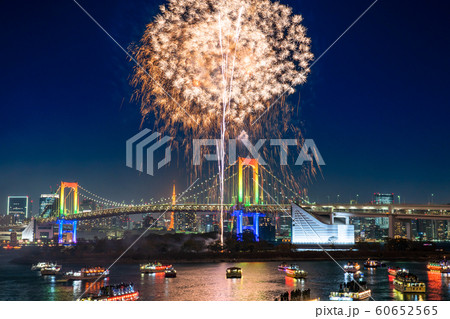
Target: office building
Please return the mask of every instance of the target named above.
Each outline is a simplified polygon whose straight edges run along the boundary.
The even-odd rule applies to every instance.
[[[30,205],[30,201],[28,196],[8,196],[7,213],[7,215],[13,215],[15,220],[15,223],[20,223],[24,221],[26,219],[30,217],[30,213],[29,211]]]
[[[48,217],[56,213],[58,209],[59,195],[57,194],[41,194],[40,198],[39,207],[39,216],[46,217]]]

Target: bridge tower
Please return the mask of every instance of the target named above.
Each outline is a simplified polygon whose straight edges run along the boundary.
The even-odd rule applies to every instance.
[[[253,204],[257,205],[263,202],[263,189],[261,183],[261,197],[259,191],[260,186],[259,181],[259,163],[257,159],[253,159],[238,157],[238,202],[241,206],[250,206],[250,199],[246,203],[244,196],[244,181],[243,170],[245,166],[251,166],[253,173]],[[236,234],[238,240],[243,240],[243,231],[248,230],[253,233],[255,241],[259,241],[259,218],[266,215],[258,212],[244,212],[243,208],[234,211],[232,215],[236,218]],[[244,225],[244,217],[253,219],[251,225]]]
[[[60,207],[59,218],[57,221],[59,231],[58,232],[58,243],[61,244],[68,243],[72,244],[76,244],[77,240],[77,220],[67,220],[64,218],[68,215],[66,208],[66,194],[65,196],[66,189],[71,190],[67,196],[68,198],[70,194],[73,190],[73,198],[71,214],[78,215],[78,209],[79,205],[78,198],[78,183],[61,182],[60,191]]]
[[[66,208],[66,199],[65,192],[66,188],[67,188],[74,192],[73,199],[73,205],[72,214],[77,214],[78,212],[78,205],[79,207],[78,198],[78,183],[75,183],[61,182],[60,193],[60,217],[62,217],[67,215]]]
[[[238,204],[244,204],[249,205],[251,202],[244,203],[244,194],[243,171],[244,166],[250,166],[253,171],[253,204],[260,204],[259,189],[259,177],[258,170],[259,164],[257,159],[252,159],[239,157],[238,160]],[[261,195],[261,203],[263,199],[263,192]],[[261,187],[262,190],[262,184]]]
[[[174,211],[171,212],[170,223],[168,229],[169,231],[174,229]],[[176,205],[176,194],[175,187],[175,183],[174,181],[173,187],[172,200],[172,204],[173,206]]]

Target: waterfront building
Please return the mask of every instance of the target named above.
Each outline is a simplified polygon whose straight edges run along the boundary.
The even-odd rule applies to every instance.
[[[292,226],[292,238],[291,243],[299,245],[314,245],[318,244],[325,245],[351,245],[355,244],[354,225],[329,225],[321,222],[298,205],[292,203],[292,215],[293,219]]]
[[[14,217],[14,222],[17,223],[21,223],[26,219],[30,217],[30,200],[28,196],[8,196],[7,215],[13,215]]]

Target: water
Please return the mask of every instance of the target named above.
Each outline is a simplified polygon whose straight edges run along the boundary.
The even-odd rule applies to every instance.
[[[304,289],[311,288],[311,297],[318,297],[322,300],[327,300],[330,290],[336,290],[344,279],[344,272],[332,261],[301,261],[295,262],[308,272],[308,278],[304,280],[297,280],[285,277],[283,272],[277,270],[278,262],[213,263],[185,264],[173,264],[177,271],[177,278],[165,278],[163,274],[140,274],[138,265],[116,265],[112,268],[109,283],[133,282],[140,293],[142,300],[157,300],[161,301],[170,300],[272,300],[279,295],[287,291],[299,288]],[[0,300],[75,300],[91,283],[76,282],[63,284],[55,282],[54,277],[42,277],[39,273],[30,270],[30,265],[20,265],[12,264],[0,257]],[[449,278],[442,275],[426,272],[426,262],[389,262],[390,265],[403,267],[408,269],[427,284],[427,293],[423,295],[404,295],[394,291],[393,286],[386,269],[378,269],[373,271],[363,270],[374,300],[450,300],[450,283]],[[243,274],[242,279],[225,279],[226,267],[237,266],[242,268]],[[79,269],[85,265],[79,264],[63,264],[63,270]],[[96,284],[98,288],[107,281]],[[358,260],[359,265],[363,265],[363,260]],[[345,265],[346,261],[340,261],[341,265]]]

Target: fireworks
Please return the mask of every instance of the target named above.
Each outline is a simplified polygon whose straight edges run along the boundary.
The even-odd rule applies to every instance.
[[[140,44],[136,49],[136,58],[140,65],[135,67],[132,83],[136,86],[136,95],[141,103],[141,111],[144,116],[151,113],[167,127],[174,125],[181,125],[186,129],[206,132],[217,131],[224,119],[230,129],[238,134],[246,121],[256,118],[275,99],[286,91],[290,94],[294,92],[293,87],[305,82],[309,71],[308,66],[313,57],[310,51],[310,40],[306,35],[306,29],[301,24],[302,16],[292,14],[291,8],[268,0],[208,0],[204,1],[188,0],[169,0],[168,5],[160,7],[161,13],[147,27]]]

